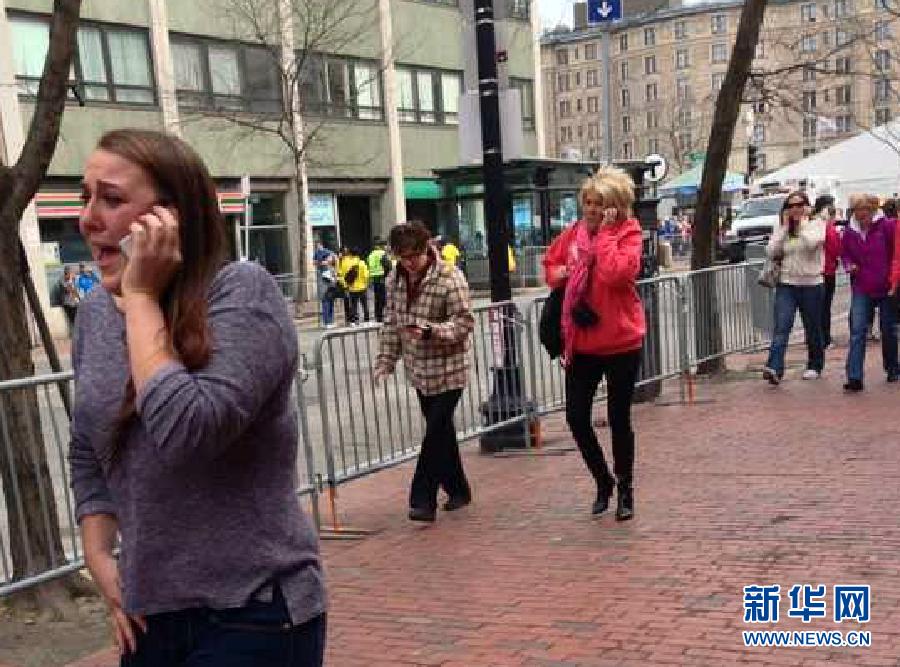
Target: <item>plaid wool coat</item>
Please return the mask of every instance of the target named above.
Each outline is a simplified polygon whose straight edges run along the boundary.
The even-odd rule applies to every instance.
[[[407,375],[412,385],[424,395],[433,395],[465,387],[468,381],[470,336],[475,326],[467,281],[461,272],[440,259],[433,250],[429,250],[433,255],[433,261],[422,282],[419,294],[411,305],[408,300],[408,285],[401,267],[397,265],[387,277],[387,301],[383,324],[379,336],[379,352],[376,362],[376,370],[389,373],[394,371],[397,360],[402,356]],[[432,335],[427,339],[416,339],[403,328],[411,325],[430,326]]]

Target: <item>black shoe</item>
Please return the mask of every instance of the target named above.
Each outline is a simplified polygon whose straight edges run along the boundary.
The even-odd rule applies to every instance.
[[[844,391],[850,393],[854,393],[863,391],[864,387],[862,381],[853,379],[855,380],[848,380],[843,386]]]
[[[604,514],[609,509],[609,503],[613,489],[613,483],[611,480],[604,484],[598,485],[597,497],[592,506],[591,513],[592,517],[598,517]]]
[[[411,507],[408,516],[409,520],[424,522],[434,522],[436,518],[436,510],[431,508]]]
[[[887,376],[886,381],[889,383],[893,383],[897,382],[900,377],[900,373],[895,372],[891,372],[887,374]]]
[[[451,496],[443,506],[443,510],[447,512],[451,512],[462,508],[470,504],[472,501],[471,495],[467,495],[463,496]]]
[[[634,515],[634,496],[632,487],[629,485],[624,487],[620,486],[618,492],[616,515],[615,517],[617,521],[624,521],[632,519]]]

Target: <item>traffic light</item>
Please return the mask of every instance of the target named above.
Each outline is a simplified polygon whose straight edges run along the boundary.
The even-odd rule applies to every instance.
[[[752,144],[748,144],[747,151],[747,172],[749,177],[756,172],[759,164],[758,159],[758,147]]]

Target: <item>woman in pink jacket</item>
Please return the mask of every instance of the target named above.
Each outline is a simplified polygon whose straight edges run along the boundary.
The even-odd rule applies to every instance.
[[[565,230],[552,244],[544,259],[546,282],[553,288],[565,286],[562,313],[563,361],[566,371],[566,415],[571,432],[597,485],[597,496],[591,514],[597,517],[607,511],[614,486],[618,489],[616,520],[632,519],[634,513],[633,472],[635,441],[631,421],[631,404],[640,364],[640,353],[646,328],[643,309],[636,287],[642,253],[642,230],[631,209],[634,199],[634,183],[627,174],[615,168],[602,168],[583,183],[579,196],[584,217]],[[612,439],[615,479],[609,471],[592,424],[591,415],[594,398],[599,383],[605,376],[608,390],[607,410]]]

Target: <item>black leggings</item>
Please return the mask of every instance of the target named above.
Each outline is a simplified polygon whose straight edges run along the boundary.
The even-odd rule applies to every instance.
[[[607,382],[607,404],[608,420],[611,433],[615,475],[619,484],[630,487],[633,477],[634,449],[634,435],[631,422],[631,409],[634,389],[640,364],[640,349],[630,352],[608,356],[590,355],[574,355],[566,370],[566,414],[568,425],[589,470],[600,487],[607,488],[613,481],[592,423],[592,406],[599,382],[605,375]]]

